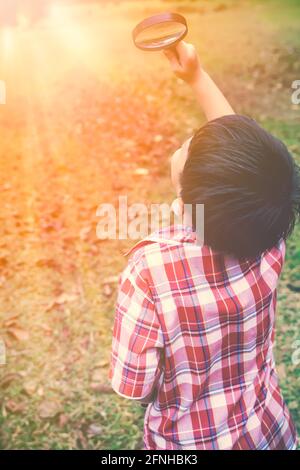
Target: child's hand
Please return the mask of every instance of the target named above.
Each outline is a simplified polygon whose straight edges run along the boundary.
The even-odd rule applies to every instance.
[[[172,49],[166,49],[164,53],[170,62],[172,69],[177,76],[192,86],[195,91],[197,99],[208,121],[216,119],[223,116],[235,114],[233,109],[220,90],[208,74],[202,67],[194,46],[183,41],[181,41]]]
[[[176,76],[177,76],[191,85],[195,84],[200,77],[201,73],[201,67],[199,59],[195,47],[191,44],[181,41],[176,45],[176,50],[172,49],[167,49],[163,51],[165,55],[168,59],[170,61],[171,67]]]

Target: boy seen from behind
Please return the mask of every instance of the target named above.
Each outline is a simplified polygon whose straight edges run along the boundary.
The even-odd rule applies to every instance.
[[[177,55],[171,50],[164,52],[175,74],[191,86],[207,118],[207,123],[173,155],[171,165],[172,180],[177,198],[177,208],[183,213],[187,206],[194,208],[199,204],[204,204],[204,243],[198,244],[195,210],[185,216],[185,223],[163,229],[135,245],[131,251],[128,264],[120,278],[113,335],[110,376],[113,389],[120,395],[147,404],[144,428],[144,450],[203,450],[294,449],[296,445],[296,431],[279,386],[273,353],[277,285],[284,261],[286,239],[292,231],[300,209],[299,170],[285,145],[248,117],[237,115],[216,85],[201,65],[194,47],[182,41],[177,47]]]

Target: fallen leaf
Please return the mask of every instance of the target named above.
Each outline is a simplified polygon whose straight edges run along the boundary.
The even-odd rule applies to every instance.
[[[53,332],[53,330],[48,324],[44,323],[39,323],[40,328],[42,329],[47,336],[50,336]]]
[[[50,303],[46,308],[46,312],[52,309],[57,306],[64,305],[62,304],[72,302],[78,299],[78,294],[76,293],[62,293],[51,302]]]
[[[7,329],[7,333],[8,333],[12,336],[19,341],[27,341],[29,338],[29,332],[19,327],[14,327],[12,326]]]
[[[90,437],[92,437],[96,436],[101,435],[103,430],[101,429],[103,428],[96,424],[92,424],[88,427],[87,431],[87,435]]]
[[[60,405],[58,402],[54,401],[50,401],[45,400],[39,405],[38,410],[38,414],[40,418],[45,419],[52,418],[56,416],[60,411]]]
[[[5,316],[2,322],[3,326],[6,327],[10,326],[16,323],[16,320],[19,318],[20,314],[10,313],[6,315]]]
[[[69,417],[68,416],[64,414],[60,414],[59,416],[58,423],[59,427],[62,428],[68,423],[69,419]]]
[[[103,293],[106,297],[110,297],[112,295],[113,291],[110,285],[109,284],[105,284],[103,289]]]
[[[11,399],[12,400],[8,400],[5,404],[6,409],[12,413],[21,413],[26,409],[26,405],[23,403],[17,402]]]
[[[23,377],[19,374],[15,373],[6,374],[6,375],[0,379],[0,388],[5,389],[13,382],[17,380],[22,378]]]
[[[66,339],[70,337],[71,335],[71,331],[69,327],[65,326],[64,326],[62,330],[62,337]]]
[[[90,386],[93,391],[106,394],[110,394],[114,393],[112,387],[104,384],[98,383],[91,383],[91,386]]]
[[[37,385],[36,383],[32,381],[27,381],[29,382],[25,382],[23,386],[24,392],[29,396],[33,396],[35,393],[37,389]]]
[[[84,227],[80,230],[79,235],[80,239],[84,241],[88,238],[88,236],[91,231],[91,227],[89,226],[85,227]]]
[[[96,364],[96,368],[103,368],[109,365],[109,361],[106,359],[102,359],[104,360],[100,361]]]

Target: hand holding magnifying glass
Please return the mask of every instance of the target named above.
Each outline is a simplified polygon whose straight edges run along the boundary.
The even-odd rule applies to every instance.
[[[175,74],[182,79],[188,82],[193,82],[200,68],[199,60],[195,49],[193,45],[185,43],[183,40],[187,34],[188,28],[186,20],[183,16],[176,13],[161,13],[147,18],[138,24],[133,31],[133,38],[135,46],[145,51],[158,51],[163,50],[168,59]]]

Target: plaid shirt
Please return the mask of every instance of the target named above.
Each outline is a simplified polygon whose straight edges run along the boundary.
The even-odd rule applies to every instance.
[[[161,450],[228,449],[290,449],[295,447],[296,437],[295,428],[280,391],[273,357],[274,323],[277,284],[284,260],[285,244],[283,240],[276,246],[255,259],[242,261],[197,244],[196,235],[188,226],[173,226],[158,232],[138,243],[133,249],[128,265],[120,277],[113,336],[110,376],[113,389],[122,396],[133,399],[142,400],[152,395],[152,400],[146,409],[144,429],[144,448]]]

